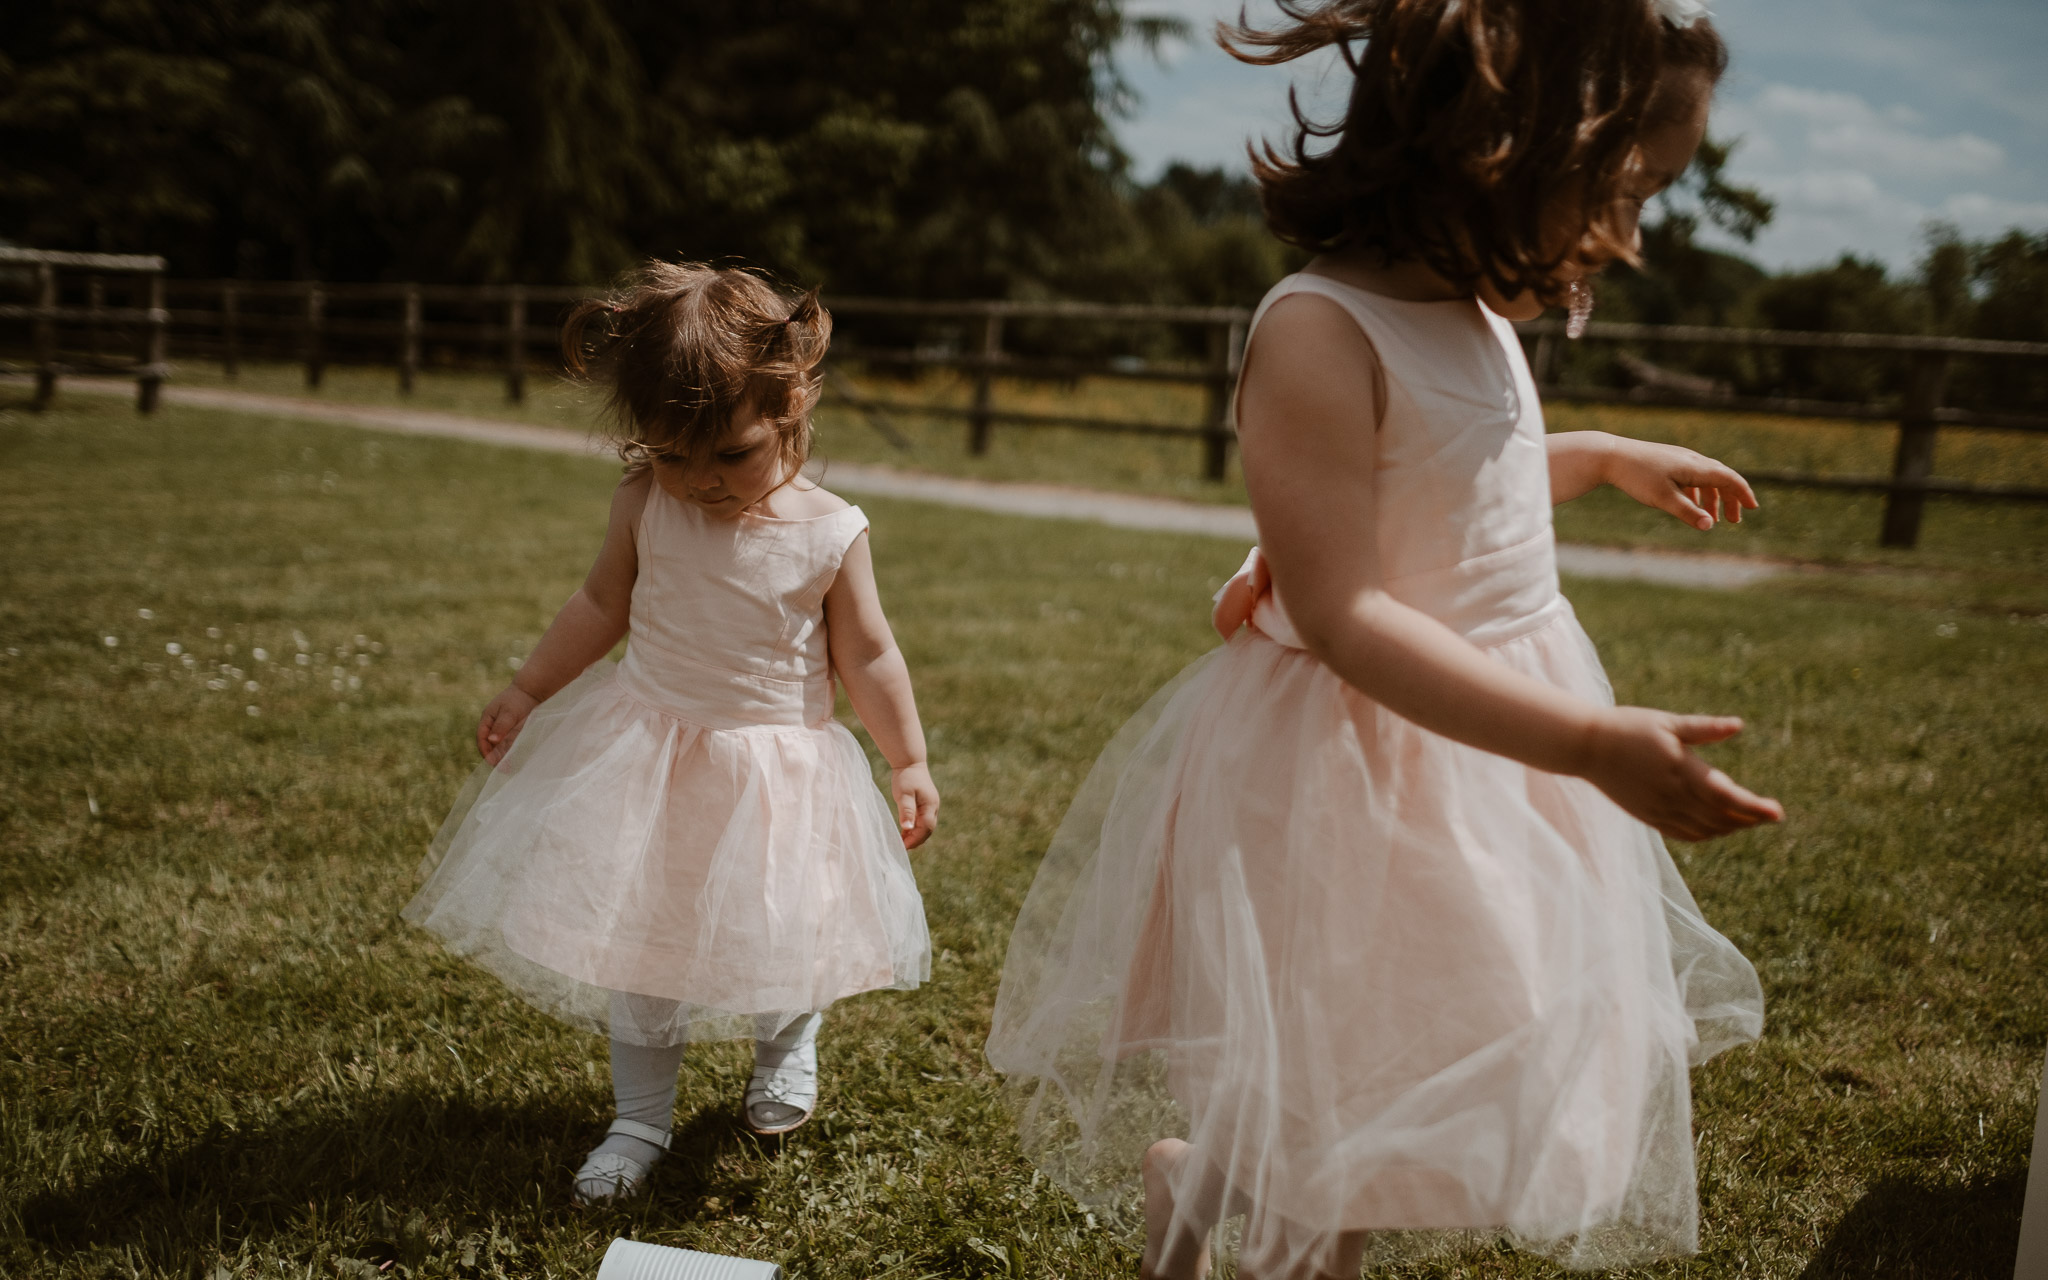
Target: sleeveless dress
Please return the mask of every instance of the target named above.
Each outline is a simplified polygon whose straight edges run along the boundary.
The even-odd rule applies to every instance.
[[[1218,596],[1217,625],[1229,641],[1171,681],[1113,740],[1081,789],[1047,853],[1012,936],[987,1053],[1009,1080],[1028,1151],[1083,1201],[1135,1231],[1138,1159],[1155,1139],[1184,1136],[1200,1156],[1181,1165],[1183,1205],[1202,1174],[1226,1187],[1246,1247],[1300,1257],[1334,1231],[1373,1231],[1372,1259],[1436,1252],[1484,1232],[1578,1267],[1615,1267],[1697,1248],[1688,1065],[1761,1033],[1762,992],[1750,963],[1704,921],[1658,836],[1584,781],[1533,769],[1420,729],[1345,683],[1305,650],[1256,553]],[[1543,424],[1534,386],[1512,327],[1473,300],[1410,304],[1305,273],[1277,284],[1252,321],[1284,295],[1311,292],[1339,303],[1372,342],[1383,369],[1387,403],[1377,437],[1377,578],[1386,593],[1454,628],[1493,660],[1601,704],[1613,699],[1594,650],[1558,589]]]
[[[534,711],[499,767],[479,767],[433,844],[425,886],[401,914],[501,978],[522,998],[574,1025],[649,1046],[754,1034],[758,1015],[800,1015],[866,989],[915,987],[929,975],[929,944],[921,902],[892,812],[855,737],[836,720],[822,603],[849,546],[868,524],[857,506],[811,519],[712,518],[652,485],[635,533],[638,565],[624,660],[598,663]]]

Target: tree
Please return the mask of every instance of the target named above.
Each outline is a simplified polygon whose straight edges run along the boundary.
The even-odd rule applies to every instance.
[[[1124,163],[1108,124],[1123,96],[1109,54],[1126,34],[1172,34],[1172,22],[1126,20],[1115,0],[752,0],[540,0],[509,6],[458,0],[54,0],[9,20],[0,69],[0,235],[47,246],[167,252],[179,274],[253,273],[338,279],[599,280],[646,254],[744,258],[834,289],[946,296],[1086,292],[1094,265],[1139,234],[1119,190]]]

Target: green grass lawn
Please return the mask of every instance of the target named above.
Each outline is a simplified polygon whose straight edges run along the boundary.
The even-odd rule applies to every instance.
[[[2048,612],[2048,504],[1930,499],[1919,547],[1907,552],[1878,547],[1883,495],[1763,486],[1763,506],[1739,528],[1722,527],[1704,536],[1607,490],[1561,510],[1558,531],[1565,540],[1603,545],[1706,550],[1873,571],[1835,580],[1828,589],[1867,598],[1937,600],[1994,611]],[[964,423],[956,418],[894,414],[890,422],[912,447],[896,449],[859,414],[829,403],[819,413],[820,459],[882,464],[1001,481],[1029,481],[1149,493],[1197,501],[1243,503],[1246,494],[1234,460],[1224,483],[1200,479],[1197,441],[999,425],[985,456],[966,452]],[[1632,407],[1553,405],[1546,411],[1553,430],[1598,429],[1687,445],[1741,468],[1866,475],[1889,473],[1896,431],[1882,425]],[[592,395],[550,376],[533,376],[524,405],[507,404],[501,379],[485,373],[440,370],[423,373],[412,397],[401,397],[391,369],[333,366],[318,396],[356,403],[402,405],[583,430],[591,422]],[[1194,388],[1097,378],[1076,384],[999,383],[997,403],[1014,408],[1183,423],[1199,421],[1202,392]],[[1963,480],[2048,487],[2048,436],[1948,429],[1940,437],[1937,473]],[[940,371],[913,382],[865,379],[865,390],[890,398],[966,404],[971,391],[966,379]],[[298,365],[248,365],[233,385],[278,394],[306,395]],[[189,361],[176,369],[179,383],[229,386],[212,365]]]
[[[608,1117],[603,1044],[535,1014],[397,919],[427,841],[471,766],[472,717],[580,577],[601,533],[614,469],[588,460],[169,407],[152,420],[82,396],[33,415],[0,406],[0,1176],[0,1273],[14,1278],[373,1277],[588,1276],[614,1234],[779,1260],[804,1280],[1130,1276],[1136,1261],[1020,1159],[981,1048],[1009,924],[1062,807],[1101,744],[1156,686],[1209,645],[1206,596],[1243,550],[1223,542],[870,503],[881,584],[915,672],[946,805],[941,835],[916,857],[938,956],[929,987],[849,1000],[826,1023],[821,1119],[782,1143],[753,1140],[736,1123],[748,1059],[737,1044],[692,1051],[679,1104],[679,1153],[627,1210],[576,1212],[567,1177]],[[1767,1037],[1696,1072],[1704,1252],[1642,1273],[1670,1277],[2008,1277],[2048,1022],[2048,814],[2037,775],[2048,744],[2048,626],[1932,577],[1896,598],[1819,595],[1800,578],[1736,594],[1570,583],[1624,700],[1750,716],[1751,730],[1714,760],[1786,802],[1787,824],[1679,854],[1706,912],[1758,963],[1769,999]],[[1490,1249],[1391,1275],[1553,1276],[1548,1265]]]

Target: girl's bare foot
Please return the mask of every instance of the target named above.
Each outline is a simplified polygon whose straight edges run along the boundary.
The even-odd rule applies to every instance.
[[[1171,1179],[1192,1150],[1184,1140],[1162,1139],[1149,1148],[1142,1159],[1142,1177],[1145,1196],[1146,1242],[1140,1265],[1140,1280],[1203,1280],[1209,1272],[1208,1225],[1185,1216],[1176,1222],[1176,1206],[1170,1185]]]

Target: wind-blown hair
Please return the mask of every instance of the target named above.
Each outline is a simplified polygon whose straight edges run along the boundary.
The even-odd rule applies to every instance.
[[[1348,109],[1338,124],[1315,123],[1290,92],[1295,137],[1284,151],[1267,142],[1251,154],[1268,224],[1278,238],[1317,253],[1364,246],[1392,261],[1417,259],[1464,289],[1488,280],[1506,297],[1529,290],[1548,303],[1563,296],[1560,270],[1568,260],[1593,265],[1636,258],[1620,212],[1639,135],[1656,120],[1659,77],[1676,68],[1696,68],[1717,82],[1728,61],[1722,38],[1704,18],[1681,30],[1640,0],[1278,0],[1287,21],[1271,28],[1218,24],[1217,39],[1235,58],[1260,65],[1284,63],[1337,44],[1355,76]]]
[[[745,269],[651,260],[633,273],[610,296],[579,302],[566,319],[562,338],[564,358],[571,376],[607,387],[607,434],[629,465],[645,465],[655,454],[695,456],[712,447],[743,409],[761,414],[778,436],[787,476],[794,476],[809,458],[812,439],[811,413],[822,389],[822,363],[829,345],[833,322],[814,290],[792,299],[760,275]]]

